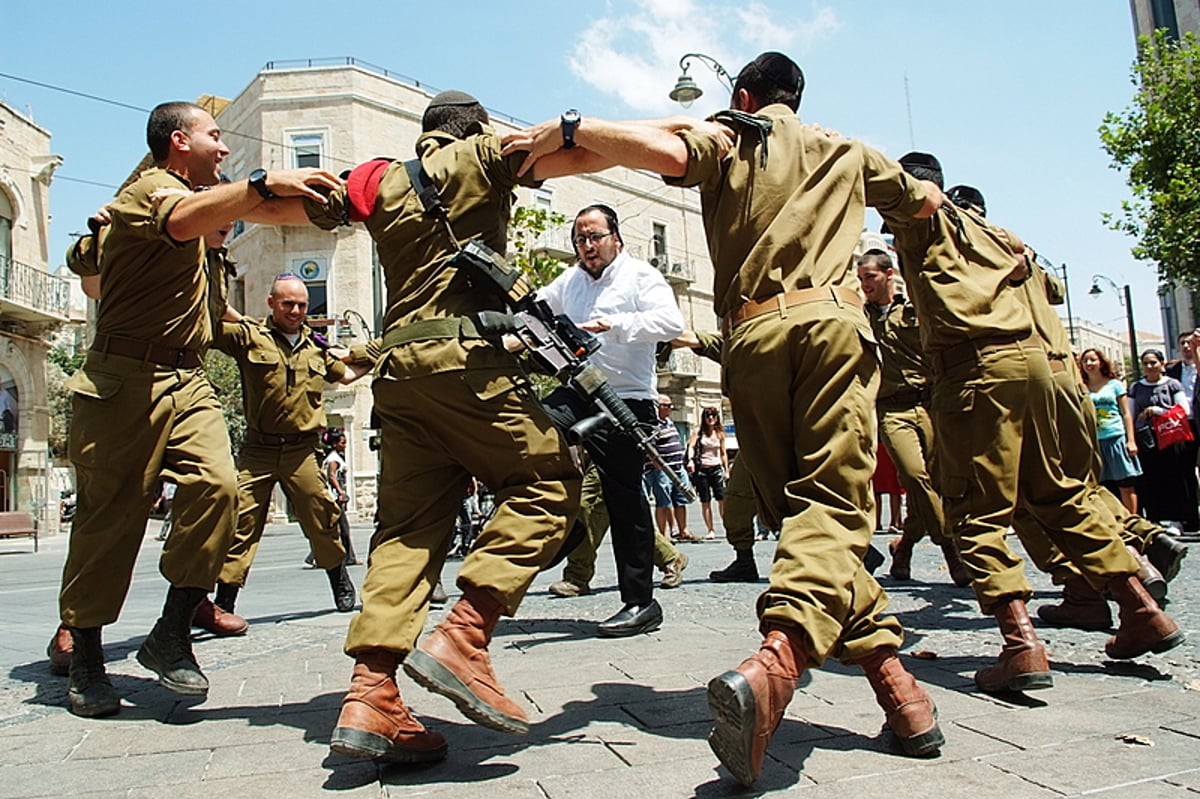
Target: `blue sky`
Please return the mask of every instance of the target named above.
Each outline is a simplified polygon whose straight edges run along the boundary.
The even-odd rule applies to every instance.
[[[0,73],[148,108],[164,100],[237,95],[268,61],[351,56],[419,80],[428,86],[469,90],[491,108],[535,122],[576,106],[586,115],[624,118],[680,112],[666,96],[679,73],[679,56],[692,50],[713,55],[732,72],[764,49],[784,50],[800,63],[808,78],[800,116],[869,143],[895,158],[912,148],[932,152],[943,161],[948,184],[970,183],[985,192],[992,220],[1015,231],[1054,263],[1068,263],[1075,314],[1123,330],[1125,313],[1111,289],[1097,299],[1087,295],[1093,273],[1132,285],[1138,329],[1161,332],[1154,268],[1131,258],[1128,238],[1103,228],[1101,212],[1116,211],[1127,193],[1122,175],[1110,169],[1095,132],[1106,111],[1126,108],[1134,92],[1128,76],[1135,52],[1129,5],[1121,0],[1007,0],[1003,3],[883,1],[718,3],[699,0],[612,0],[589,5],[531,0],[516,5],[455,2],[265,2],[169,6],[115,0],[106,4],[10,3],[6,9]],[[53,132],[52,150],[65,158],[51,188],[52,258],[60,258],[70,238],[144,154],[145,113],[71,96],[0,75],[0,97]],[[728,94],[710,71],[696,64],[689,71],[706,93],[687,113],[703,115],[725,105]]]

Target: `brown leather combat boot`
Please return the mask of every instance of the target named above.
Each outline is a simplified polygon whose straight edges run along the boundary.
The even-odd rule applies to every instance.
[[[900,536],[889,542],[888,548],[892,555],[892,564],[890,568],[890,575],[896,580],[911,580],[911,564],[914,542]]]
[[[1130,659],[1149,652],[1162,653],[1183,643],[1186,637],[1173,619],[1161,610],[1136,576],[1128,575],[1112,580],[1107,586],[1109,592],[1118,605],[1120,624],[1116,634],[1107,641],[1104,652],[1110,657],[1120,659]]]
[[[944,737],[937,723],[937,709],[927,693],[904,668],[895,650],[889,647],[878,647],[866,658],[858,662],[873,689],[878,703],[885,712],[888,726],[906,754],[916,757],[925,757],[935,754],[944,743]]]
[[[1168,584],[1164,576],[1147,557],[1132,546],[1127,544],[1126,549],[1134,559],[1138,566],[1137,577],[1147,591],[1160,607],[1164,605],[1168,590]]]
[[[212,601],[206,596],[197,607],[192,619],[192,626],[203,629],[218,637],[226,637],[237,636],[245,634],[248,628],[248,622],[242,617],[234,613],[226,611]]]
[[[1024,601],[1020,599],[1012,599],[999,605],[993,612],[1002,633],[1004,644],[997,662],[976,672],[974,677],[977,687],[986,692],[1013,692],[1051,688],[1054,682],[1044,648],[1036,635]]]
[[[422,763],[443,760],[447,752],[447,741],[439,732],[427,730],[410,712],[403,702],[395,680],[399,657],[396,653],[381,649],[371,649],[357,654],[349,691],[344,699],[337,724],[331,736],[330,749],[337,754],[354,758],[366,757],[393,763]]]
[[[948,569],[948,573],[955,585],[961,587],[971,585],[972,578],[957,548],[953,542],[948,541],[940,546]]]
[[[1112,625],[1111,613],[1105,597],[1097,591],[1081,576],[1074,576],[1067,579],[1063,586],[1063,601],[1057,605],[1043,605],[1038,608],[1038,615],[1045,622],[1056,627],[1066,627],[1090,631],[1109,630]]]
[[[503,607],[486,589],[468,588],[443,621],[404,661],[404,671],[422,686],[452,700],[463,714],[479,724],[498,731],[515,734],[528,733],[528,719],[523,709],[507,697],[494,674],[487,649]]]
[[[708,738],[709,745],[721,762],[745,786],[750,787],[761,772],[768,744],[794,694],[797,682],[807,660],[805,636],[800,629],[779,626],[769,630],[758,652],[742,662],[735,670],[725,672],[709,681],[707,692],[708,702],[715,724]]]
[[[69,673],[74,649],[72,636],[69,628],[60,623],[54,635],[47,646],[47,654],[49,661],[49,671],[56,676],[67,676]]]

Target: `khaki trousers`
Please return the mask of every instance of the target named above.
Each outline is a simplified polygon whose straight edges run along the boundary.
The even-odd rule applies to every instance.
[[[933,476],[935,456],[933,425],[928,412],[922,404],[910,408],[878,411],[881,439],[896,467],[899,480],[906,492],[908,513],[904,526],[904,538],[914,542],[919,541],[928,533],[933,542],[940,546],[948,541],[941,497],[936,490]]]
[[[1130,556],[1123,550],[1115,520],[1097,513],[1084,482],[1065,473],[1059,446],[1057,393],[1045,352],[1038,346],[1012,345],[940,371],[934,382],[933,414],[946,515],[962,557],[974,579],[973,588],[982,611],[989,614],[1001,603],[1016,598],[1028,600],[1031,595],[1022,560],[1011,551],[1005,538],[1019,502],[1042,530],[1029,539],[1047,538],[1077,564],[1088,563],[1089,580],[1137,571]]]
[[[541,406],[529,393],[514,388],[520,378],[512,367],[450,371],[404,380],[396,380],[385,365],[371,386],[382,433],[378,528],[372,538],[360,612],[352,618],[345,646],[347,654],[378,647],[405,654],[413,649],[425,623],[430,595],[441,571],[468,480],[473,474],[495,492],[496,511],[465,558],[456,583],[461,588],[486,589],[513,615],[537,573],[554,558],[578,510],[581,478],[564,441]]]
[[[342,511],[329,494],[328,483],[321,471],[319,455],[310,441],[281,446],[245,444],[238,458],[238,516],[236,532],[218,579],[221,583],[244,586],[263,533],[274,487],[281,485],[303,533],[309,541],[316,564],[323,569],[335,568],[345,557],[345,550],[341,544],[338,523]]]
[[[1096,438],[1095,409],[1088,394],[1079,383],[1077,372],[1070,367],[1053,373],[1058,423],[1057,427],[1064,473],[1084,481],[1095,512],[1116,521],[1122,542],[1131,545],[1140,553],[1158,531],[1158,527],[1138,515],[1130,513],[1116,497],[1099,483],[1100,466]],[[1113,563],[1075,563],[1050,540],[1030,513],[1019,507],[1013,522],[1013,526],[1034,563],[1043,571],[1049,573],[1056,584],[1061,584],[1074,575],[1084,576],[1097,590],[1103,589],[1111,577],[1128,573],[1129,562]],[[1102,569],[1098,575],[1091,570]]]
[[[119,356],[90,352],[83,368],[67,383],[74,393],[69,450],[76,471],[78,506],[71,533],[60,595],[60,616],[66,625],[87,628],[116,622],[125,598],[160,476],[178,484],[173,506],[173,528],[159,559],[160,573],[175,587],[212,589],[234,531],[236,480],[229,439],[219,403],[203,370],[174,370]]]
[[[754,518],[756,511],[754,492],[748,471],[740,458],[734,458],[730,468],[730,473],[725,492],[725,510],[723,518],[728,543],[737,551],[749,550],[753,548],[755,540]]]
[[[874,403],[878,382],[877,355],[861,310],[832,301],[812,303],[761,316],[737,327],[726,341],[723,382],[732,403],[740,447],[738,461],[744,460],[764,523],[781,531],[766,590],[757,602],[762,630],[776,624],[802,628],[810,643],[808,661],[815,667],[830,655],[846,663],[862,659],[881,646],[900,647],[903,629],[895,618],[882,615],[888,599],[862,562],[873,532],[873,495],[870,482],[875,466],[876,427]]]

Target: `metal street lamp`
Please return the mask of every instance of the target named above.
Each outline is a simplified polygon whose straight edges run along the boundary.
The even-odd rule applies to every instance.
[[[1078,346],[1075,324],[1075,319],[1072,309],[1068,271],[1068,267],[1065,262],[1058,267],[1040,254],[1035,253],[1035,259],[1044,269],[1060,278],[1063,284],[1067,316],[1067,323],[1070,342],[1072,347]]]
[[[674,88],[669,94],[670,99],[680,103],[685,108],[690,107],[693,102],[703,95],[703,91],[687,73],[689,59],[697,60],[704,64],[714,71],[719,78],[723,78],[732,94],[733,90],[733,80],[727,70],[715,59],[705,54],[699,53],[688,53],[681,57],[680,62],[681,74]]]
[[[1122,293],[1118,294],[1118,298],[1126,313],[1131,360],[1131,366],[1135,379],[1140,378],[1140,366],[1130,286],[1126,284],[1122,287],[1110,278],[1103,275],[1093,275],[1091,288],[1089,290],[1089,295],[1095,297],[1103,293],[1103,290],[1099,284],[1100,280],[1108,283],[1114,290]]]

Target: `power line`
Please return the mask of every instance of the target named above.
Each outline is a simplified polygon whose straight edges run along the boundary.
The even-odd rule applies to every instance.
[[[150,109],[145,108],[99,96],[26,78],[5,73],[0,73],[0,78],[4,78],[79,97],[127,109],[149,113]]]
[[[116,184],[74,177],[55,172],[53,179],[111,189],[114,191],[120,187]],[[24,168],[7,164],[0,164],[0,168],[12,171],[20,172],[28,174],[35,174],[41,170],[36,170]]]

